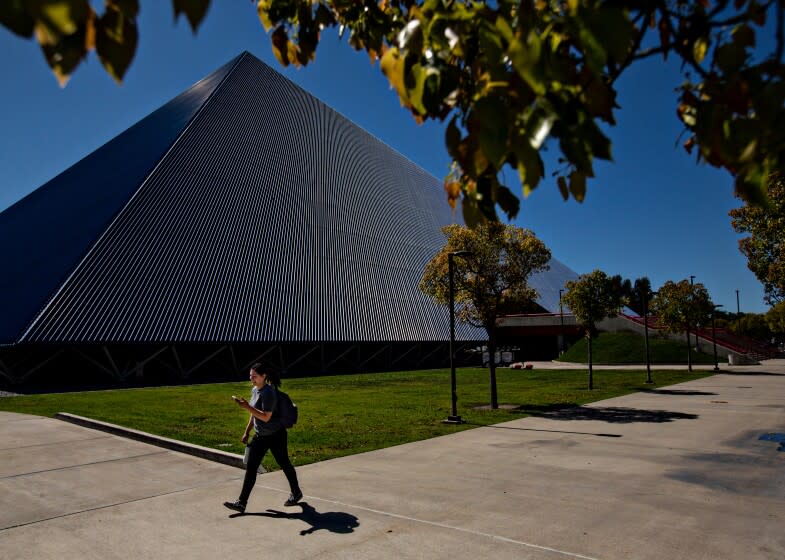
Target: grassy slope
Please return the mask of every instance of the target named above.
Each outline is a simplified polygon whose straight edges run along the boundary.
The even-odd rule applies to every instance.
[[[592,344],[593,364],[644,364],[646,359],[645,350],[645,340],[643,336],[630,332],[606,333],[599,334]],[[651,364],[656,367],[656,364],[687,364],[686,340],[678,341],[650,336],[649,341]],[[560,361],[579,363],[585,363],[587,359],[587,345],[585,339],[581,339],[572,346],[560,357]],[[713,354],[698,353],[692,351],[692,360],[693,364],[714,364]]]

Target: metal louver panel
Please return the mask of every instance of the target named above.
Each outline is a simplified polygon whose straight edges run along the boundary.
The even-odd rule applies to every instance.
[[[231,70],[238,57],[202,80],[0,214],[0,253],[2,260],[0,279],[0,344],[15,343],[30,324],[123,207],[210,95]]]
[[[297,342],[445,341],[449,336],[446,311],[421,294],[417,286],[425,264],[445,241],[438,227],[452,221],[438,180],[245,52],[147,178],[21,340],[28,342],[179,342]],[[484,332],[460,325],[458,339],[476,340],[485,338]]]

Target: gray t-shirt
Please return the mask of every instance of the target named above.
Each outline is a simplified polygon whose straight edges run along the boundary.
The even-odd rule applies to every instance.
[[[252,389],[251,397],[249,404],[260,411],[267,412],[273,412],[273,416],[271,417],[270,421],[266,422],[254,417],[254,427],[256,432],[260,435],[269,435],[274,433],[283,427],[278,419],[278,415],[275,406],[277,402],[277,392],[274,386],[270,385],[265,385],[263,389],[259,390],[254,386]]]

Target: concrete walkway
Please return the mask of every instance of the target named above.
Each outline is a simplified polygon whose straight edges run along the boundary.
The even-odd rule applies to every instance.
[[[288,491],[281,472],[261,474],[245,515],[237,516],[220,504],[237,496],[243,472],[237,468],[54,419],[0,412],[0,559],[243,558],[270,556],[277,559],[306,558],[585,559],[782,560],[785,556],[785,453],[773,434],[785,435],[785,360],[740,367],[704,379],[496,425],[302,467],[298,471],[306,497],[299,507],[283,508]]]

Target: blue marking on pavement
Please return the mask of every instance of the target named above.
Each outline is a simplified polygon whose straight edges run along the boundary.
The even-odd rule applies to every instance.
[[[759,440],[771,441],[778,442],[780,445],[777,451],[785,451],[785,433],[770,433],[759,436]]]

